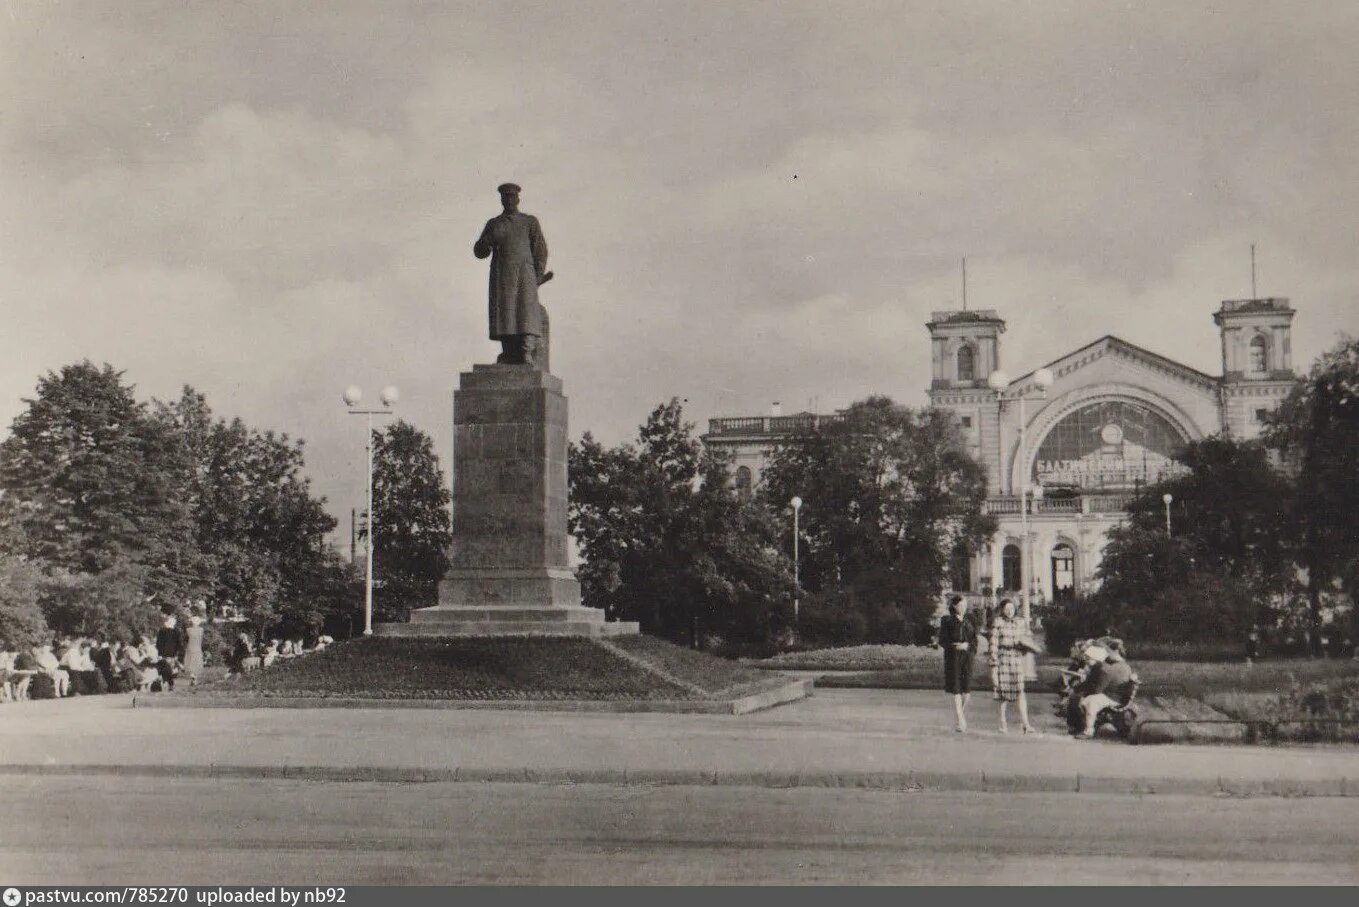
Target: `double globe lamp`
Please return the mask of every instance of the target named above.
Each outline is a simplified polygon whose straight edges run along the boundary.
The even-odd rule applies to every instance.
[[[1021,533],[1023,541],[1021,548],[1021,572],[1023,619],[1028,622],[1030,615],[1030,543],[1028,525],[1028,500],[1031,496],[1035,499],[1042,498],[1042,485],[1032,485],[1030,481],[1026,442],[1026,414],[1025,410],[1027,385],[1023,385],[1009,393],[1010,380],[1007,374],[999,369],[989,375],[987,384],[996,393],[1001,404],[1013,400],[1019,404],[1019,462],[1024,470],[1021,480],[1020,495]],[[1034,401],[1044,399],[1047,391],[1054,383],[1054,374],[1049,368],[1040,368],[1032,373],[1030,381],[1037,390]]]
[[[390,415],[391,408],[400,397],[396,386],[388,385],[379,394],[383,409],[357,409],[362,400],[362,391],[357,385],[350,385],[341,395],[351,414],[367,416],[367,513],[365,585],[364,635],[372,635],[373,595],[373,542],[375,531],[373,504],[373,415]]]

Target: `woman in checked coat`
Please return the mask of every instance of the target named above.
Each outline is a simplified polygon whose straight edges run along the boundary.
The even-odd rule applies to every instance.
[[[1024,622],[1015,616],[1015,607],[1011,598],[1002,599],[991,633],[990,644],[994,698],[999,701],[999,731],[1008,733],[1007,708],[1009,702],[1016,702],[1024,734],[1036,733],[1029,721],[1024,684],[1026,654],[1036,652],[1036,647]]]

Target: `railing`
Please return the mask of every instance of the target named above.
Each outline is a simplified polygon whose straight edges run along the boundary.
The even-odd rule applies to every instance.
[[[814,415],[797,415],[793,416],[769,417],[767,430],[771,432],[798,432],[810,430],[817,425],[818,417]]]
[[[842,417],[838,415],[821,415],[808,414],[787,416],[747,417],[717,418],[709,420],[708,435],[734,434],[793,434],[809,431],[819,426],[838,422]]]
[[[1082,497],[1062,498],[1044,498],[1032,499],[1029,510],[1030,514],[1041,514],[1118,513],[1124,510],[1131,499],[1132,495],[1087,495]],[[984,505],[984,512],[998,515],[1021,514],[1021,502],[1019,496],[1004,496],[989,499]]]
[[[709,420],[709,434],[764,432],[767,419],[760,417],[743,417],[741,418],[722,418]]]
[[[1088,498],[1089,504],[1089,513],[1108,513],[1124,511],[1133,499],[1133,494],[1132,495],[1092,496]]]

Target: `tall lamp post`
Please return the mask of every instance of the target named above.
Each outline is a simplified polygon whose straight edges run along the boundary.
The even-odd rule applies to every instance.
[[[1165,515],[1166,531],[1168,537],[1172,535],[1171,512],[1171,504],[1173,500],[1173,495],[1169,493],[1164,493],[1162,499],[1165,510]]]
[[[794,619],[796,627],[799,618],[800,602],[799,540],[799,513],[803,502],[800,496],[795,496],[789,501],[793,512],[793,553],[795,586],[794,609]]]
[[[1026,625],[1030,620],[1030,594],[1031,556],[1028,521],[1029,505],[1030,500],[1042,500],[1042,485],[1032,485],[1030,481],[1026,444],[1026,403],[1029,398],[1019,389],[1007,396],[1010,380],[1003,371],[997,370],[991,373],[988,379],[988,386],[997,393],[1000,404],[1012,401],[1017,402],[1019,407],[1019,437],[1018,452],[1019,462],[1024,472],[1020,489],[1021,505],[1021,575],[1022,615]],[[1041,368],[1032,373],[1032,383],[1039,389],[1034,401],[1045,399],[1047,390],[1053,385],[1054,374],[1048,368]]]
[[[362,399],[362,391],[357,385],[350,385],[343,394],[343,399],[352,415],[365,415],[367,419],[367,514],[364,625],[363,636],[372,635],[373,593],[373,542],[375,531],[373,504],[373,415],[391,415],[391,408],[399,398],[397,387],[389,385],[383,389],[380,396],[384,409],[368,410],[356,409]]]

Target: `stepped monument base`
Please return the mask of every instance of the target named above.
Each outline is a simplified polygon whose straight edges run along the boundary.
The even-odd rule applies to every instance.
[[[580,587],[569,564],[567,530],[567,403],[560,379],[529,364],[476,365],[462,375],[454,399],[453,508],[451,567],[439,586],[439,605],[412,612],[410,623],[378,624],[375,633],[387,636],[612,636],[638,633],[636,622],[605,622],[602,610],[581,606]]]

